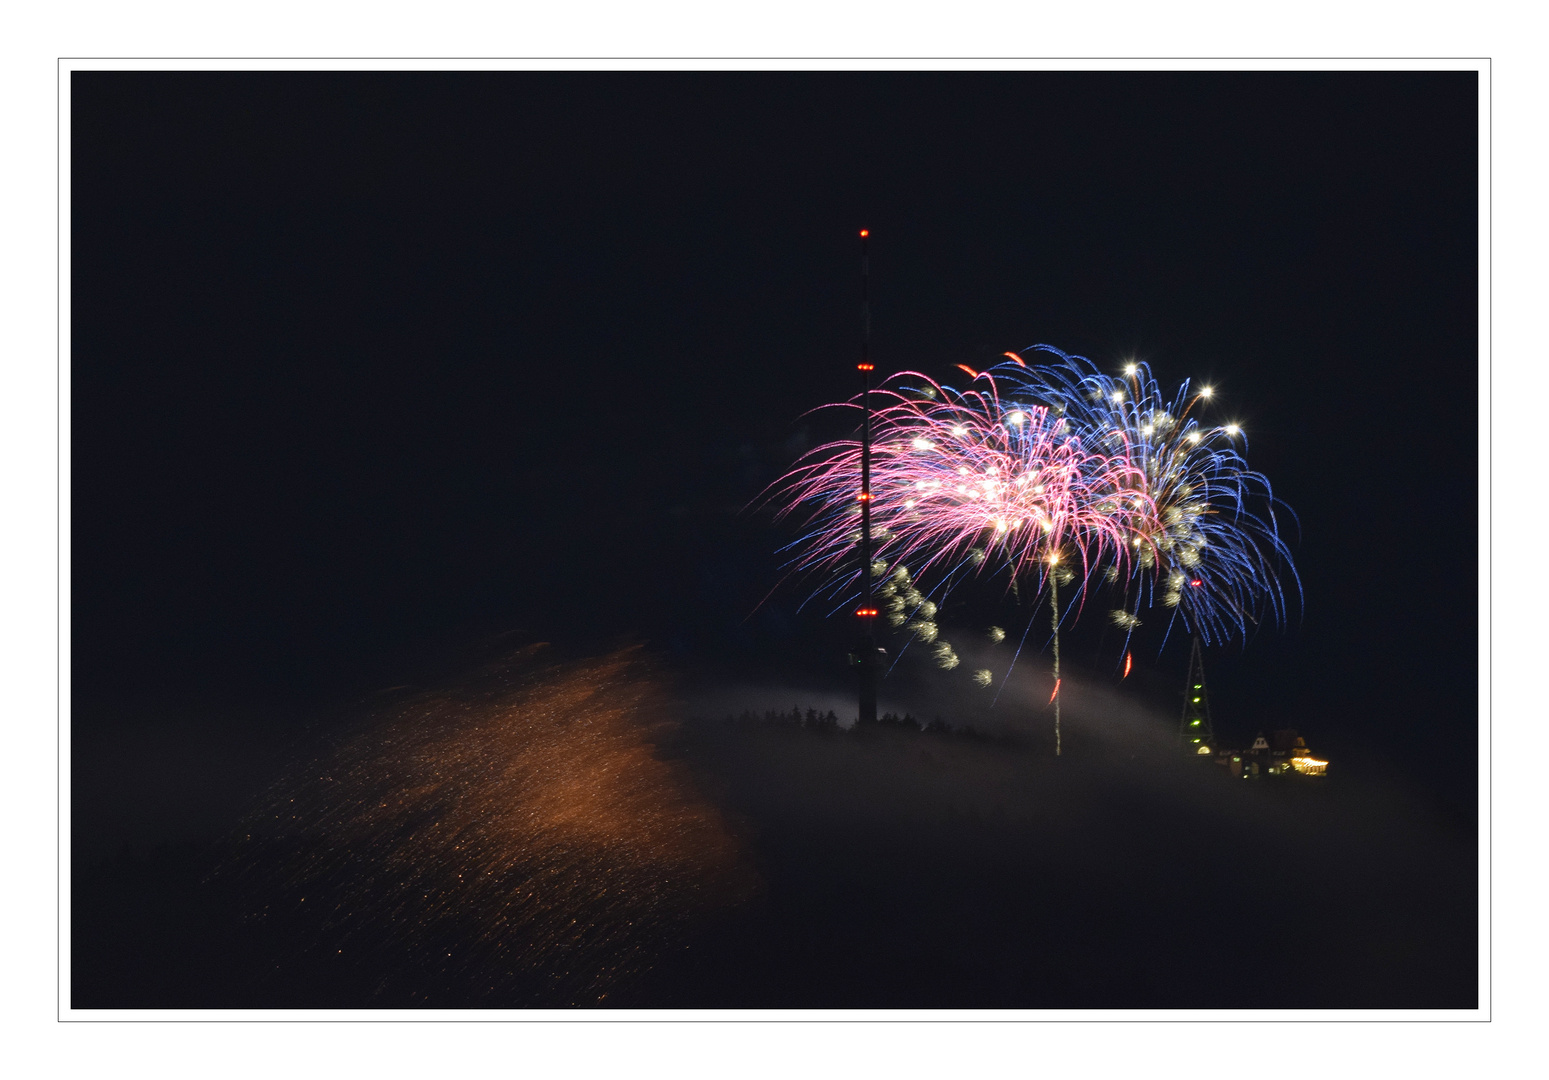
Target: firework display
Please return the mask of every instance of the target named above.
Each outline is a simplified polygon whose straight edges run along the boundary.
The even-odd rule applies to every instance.
[[[1156,531],[1156,519],[1140,470],[1123,454],[1100,452],[1057,410],[1004,397],[994,376],[970,372],[973,384],[963,392],[916,373],[904,373],[873,393],[885,403],[873,413],[871,512],[876,550],[871,573],[880,578],[892,568],[910,567],[896,582],[909,602],[891,620],[933,617],[935,604],[911,585],[915,575],[952,583],[964,577],[1003,574],[1007,587],[1030,576],[1041,581],[1062,557],[1078,568],[1083,581],[1107,566],[1130,568],[1136,558],[1130,538]],[[771,491],[785,513],[812,509],[812,527],[794,546],[793,570],[829,573],[824,595],[849,597],[858,575],[853,551],[860,538],[860,443],[842,440],[814,450]]]
[[[1265,618],[1283,622],[1288,606],[1277,571],[1282,565],[1296,582],[1268,481],[1245,464],[1245,437],[1237,424],[1210,425],[1202,416],[1212,390],[1184,385],[1169,399],[1144,364],[1128,364],[1122,376],[1106,375],[1085,359],[1041,344],[981,372],[959,365],[968,382],[960,389],[915,372],[900,373],[873,392],[870,491],[862,495],[860,441],[839,440],[812,450],[766,493],[780,514],[802,518],[807,530],[791,546],[790,572],[820,581],[812,596],[840,607],[857,593],[862,502],[868,503],[874,546],[869,568],[886,621],[932,648],[939,666],[950,669],[958,660],[950,645],[941,640],[936,615],[951,590],[970,579],[989,579],[1017,597],[1050,595],[1056,651],[1060,622],[1081,615],[1095,595],[1105,597],[1106,617],[1129,637],[1159,612],[1163,639],[1175,624],[1213,644],[1241,636]],[[982,667],[972,674],[976,685],[990,685]],[[1061,610],[1059,585],[1073,585]],[[991,641],[1005,640],[1004,630],[991,628]],[[835,407],[861,409],[857,400]]]
[[[1144,488],[1155,514],[1155,529],[1133,538],[1137,557],[1127,566],[1109,566],[1105,576],[1117,586],[1118,604],[1109,611],[1110,621],[1129,632],[1142,624],[1142,611],[1161,609],[1166,622],[1176,621],[1210,645],[1242,637],[1263,619],[1283,624],[1289,609],[1279,571],[1283,568],[1299,597],[1299,584],[1288,548],[1279,532],[1275,500],[1268,479],[1247,467],[1245,433],[1236,423],[1212,424],[1201,416],[1214,394],[1211,386],[1192,387],[1187,380],[1169,398],[1143,362],[1126,364],[1121,377],[1104,374],[1085,359],[1042,344],[1027,351],[1055,357],[1055,362],[1022,368],[1030,377],[1021,384],[1025,392],[1063,411],[1091,441],[1110,452],[1122,453],[1144,475]]]

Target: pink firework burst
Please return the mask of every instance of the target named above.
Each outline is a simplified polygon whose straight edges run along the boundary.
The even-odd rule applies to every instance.
[[[1123,448],[1116,455],[1088,447],[1063,416],[1040,404],[1002,401],[994,376],[976,372],[968,390],[960,391],[910,371],[894,377],[873,393],[872,512],[876,575],[905,562],[915,574],[934,573],[943,577],[1009,571],[1009,582],[1026,581],[1039,590],[1054,566],[1063,565],[1085,580],[1100,566],[1127,565],[1135,549],[1134,540],[1155,530],[1155,508],[1145,492],[1144,473]],[[795,545],[793,572],[823,572],[837,593],[854,586],[858,573],[856,554],[860,528],[861,444],[844,439],[813,450],[766,493],[784,515],[804,515],[810,528]]]

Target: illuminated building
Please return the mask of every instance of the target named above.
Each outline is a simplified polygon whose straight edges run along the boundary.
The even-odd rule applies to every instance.
[[[1232,776],[1247,779],[1293,777],[1326,777],[1329,761],[1313,757],[1304,740],[1295,729],[1277,729],[1267,738],[1262,731],[1247,750],[1226,749],[1218,745],[1211,720],[1200,639],[1196,637],[1193,642],[1178,736],[1181,749],[1189,755],[1213,762],[1228,769]]]
[[[1232,776],[1247,779],[1293,777],[1326,777],[1329,761],[1312,756],[1303,739],[1294,728],[1273,731],[1267,739],[1261,731],[1249,748],[1242,751],[1225,751],[1216,758],[1217,762],[1229,768]]]

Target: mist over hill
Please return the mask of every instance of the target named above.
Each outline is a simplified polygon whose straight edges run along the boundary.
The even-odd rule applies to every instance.
[[[835,688],[753,685],[680,670],[647,649],[558,658],[543,647],[504,650],[431,687],[398,687],[282,748],[252,737],[190,738],[198,719],[162,720],[160,741],[125,741],[78,756],[73,974],[76,1006],[295,1007],[447,1006],[1073,1008],[1472,1007],[1476,999],[1476,843],[1471,829],[1379,772],[1336,768],[1326,782],[1245,783],[1174,750],[1174,720],[1099,682],[1075,678],[1064,696],[1062,757],[1053,757],[1046,710],[1009,692],[1000,726],[934,717],[935,700],[919,698],[919,720],[847,728],[838,722],[847,701]]]

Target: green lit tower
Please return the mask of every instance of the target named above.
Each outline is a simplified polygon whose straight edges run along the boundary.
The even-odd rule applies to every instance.
[[[1201,756],[1212,755],[1217,748],[1216,741],[1210,716],[1200,637],[1194,636],[1193,641],[1187,682],[1185,686],[1184,703],[1179,730],[1180,745],[1187,752]]]

